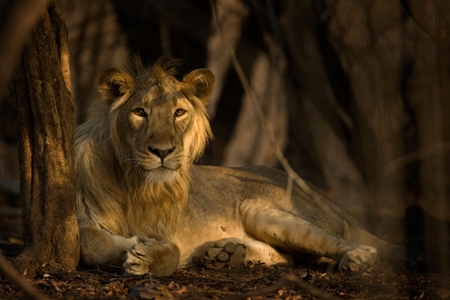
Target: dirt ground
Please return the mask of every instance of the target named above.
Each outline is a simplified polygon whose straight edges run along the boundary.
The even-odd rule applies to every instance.
[[[35,279],[28,281],[51,299],[168,299],[172,298],[195,299],[325,299],[329,298],[356,299],[360,298],[369,299],[450,299],[450,274],[446,272],[425,272],[413,271],[401,266],[392,267],[382,263],[366,272],[358,274],[346,274],[338,272],[327,265],[317,265],[286,267],[269,267],[258,264],[218,270],[203,268],[196,268],[176,271],[172,276],[163,278],[153,278],[147,275],[138,277],[123,277],[120,273],[114,274],[93,270],[80,269],[70,273],[52,270],[49,266],[42,267]],[[20,218],[15,217],[3,217],[0,221],[0,248],[8,259],[18,255],[22,249]],[[0,279],[0,299],[28,299],[19,288],[1,274]]]

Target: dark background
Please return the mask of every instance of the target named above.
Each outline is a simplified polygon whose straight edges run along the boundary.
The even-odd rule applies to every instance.
[[[227,46],[231,46],[243,69],[254,96],[265,114],[264,122],[296,172],[320,188],[341,206],[359,219],[370,231],[391,242],[406,243],[423,248],[438,269],[450,265],[449,223],[450,217],[450,81],[450,3],[445,0],[426,1],[362,0],[220,0],[215,1],[177,0],[166,1],[146,0],[126,0],[67,1],[57,0],[57,5],[68,26],[71,57],[72,91],[76,106],[76,124],[85,121],[87,104],[97,97],[97,75],[103,69],[109,67],[125,68],[132,55],[139,54],[145,62],[153,62],[162,55],[171,55],[185,60],[180,75],[196,68],[208,67],[216,74],[218,82],[209,109],[215,139],[209,146],[201,163],[233,166],[238,165],[261,164],[281,167],[255,113],[255,107],[233,68]],[[0,100],[0,179],[12,186],[18,179],[17,144],[13,91]],[[0,196],[3,206],[18,205],[9,191]],[[218,14],[219,30],[212,11]]]

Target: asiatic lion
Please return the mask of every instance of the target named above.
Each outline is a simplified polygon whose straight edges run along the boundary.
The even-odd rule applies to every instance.
[[[193,165],[194,161],[200,156],[212,135],[206,112],[206,107],[216,79],[211,71],[199,68],[189,73],[180,81],[175,78],[178,61],[165,59],[148,68],[138,62],[130,73],[114,69],[106,69],[99,77],[99,89],[104,99],[98,106],[96,115],[76,129],[77,212],[81,244],[81,262],[87,265],[104,267],[121,266],[126,274],[143,274],[148,272],[160,276],[171,275],[177,267],[187,267],[205,260],[217,266],[257,260],[266,264],[292,264],[295,259],[303,256],[326,257],[339,262],[339,270],[360,271],[376,264],[380,257],[397,259],[404,256],[404,248],[384,242],[361,228],[357,221],[311,186],[294,185],[291,198],[286,193],[288,177],[284,172],[266,167],[231,168]]]

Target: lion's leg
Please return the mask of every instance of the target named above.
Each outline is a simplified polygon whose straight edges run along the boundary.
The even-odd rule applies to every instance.
[[[80,238],[81,262],[89,266],[98,266],[106,268],[111,267],[116,267],[121,268],[125,259],[125,255],[138,241],[138,237],[126,238],[116,235],[112,235],[108,232],[104,230],[91,227],[82,227],[80,230]]]
[[[165,239],[159,237],[155,238],[142,239],[137,237],[127,238],[117,235],[113,235],[104,230],[91,227],[81,227],[80,232],[81,260],[84,264],[91,266],[98,266],[104,268],[123,268],[125,274],[130,275],[141,275],[146,273],[150,273],[157,276],[167,276],[173,273],[178,266],[180,258],[180,253],[179,249],[176,245]]]
[[[343,239],[328,233],[319,227],[293,214],[276,208],[264,201],[260,200],[246,201],[241,206],[241,212],[244,226],[247,232],[258,239],[271,245],[277,247],[294,252],[303,252],[319,256],[329,257],[341,263],[339,266],[341,270],[349,270],[354,271],[363,270],[375,264],[378,260],[378,254],[376,249],[372,247],[349,242]]]

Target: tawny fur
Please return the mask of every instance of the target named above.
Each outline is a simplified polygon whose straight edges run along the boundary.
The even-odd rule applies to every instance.
[[[89,123],[80,126],[77,131],[76,154],[77,185],[79,191],[77,199],[79,208],[83,208],[98,227],[107,229],[111,233],[127,237],[136,236],[146,236],[146,232],[154,232],[166,237],[171,237],[187,200],[190,176],[189,167],[202,153],[208,140],[213,136],[206,114],[206,109],[190,91],[188,86],[183,88],[191,99],[197,115],[189,133],[189,153],[185,158],[182,166],[175,175],[175,179],[169,182],[146,182],[134,161],[129,149],[123,148],[125,138],[127,133],[122,130],[121,125],[117,120],[117,113],[121,106],[135,90],[135,85],[152,85],[176,74],[175,68],[181,62],[177,60],[162,60],[150,68],[144,68],[140,60],[136,60],[133,68],[134,82],[128,74],[123,75],[119,78],[128,85],[128,89],[119,101],[108,107],[107,103],[97,104],[95,115]],[[100,88],[105,98],[114,97],[104,90],[100,81]],[[88,144],[82,138],[87,136],[86,131],[90,131]],[[83,191],[91,193],[96,197],[85,197]],[[149,214],[157,218],[148,218]],[[169,201],[160,201],[165,198]],[[164,91],[164,86],[159,87]]]
[[[289,177],[282,171],[261,167],[227,168],[192,165],[199,158],[212,134],[206,112],[206,107],[214,85],[214,75],[208,70],[200,69],[190,72],[180,82],[175,77],[179,60],[163,60],[150,67],[144,67],[138,59],[128,73],[115,69],[107,69],[100,75],[99,88],[104,101],[95,103],[89,120],[76,129],[76,158],[78,219],[81,241],[81,260],[84,264],[103,267],[120,266],[128,274],[143,274],[149,272],[156,275],[169,275],[178,267],[189,266],[202,259],[210,248],[223,247],[228,243],[245,247],[245,261],[260,261],[268,264],[293,263],[292,255],[299,259],[305,254],[330,258],[339,262],[340,269],[356,271],[366,269],[378,261],[379,253],[386,258],[403,258],[405,249],[382,241],[361,228],[358,222],[313,188],[303,189],[294,184],[292,197],[285,197]]]

